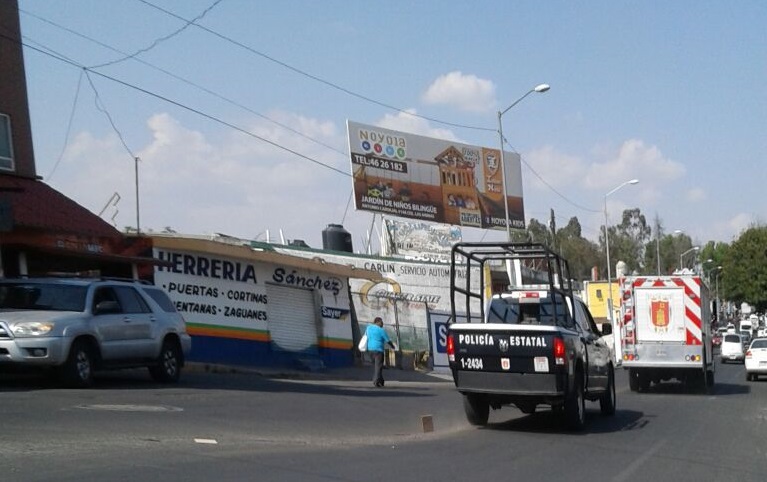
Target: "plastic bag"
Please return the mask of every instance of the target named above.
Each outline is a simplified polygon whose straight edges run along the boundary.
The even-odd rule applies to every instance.
[[[364,334],[360,340],[359,344],[358,345],[358,351],[363,352],[367,351],[367,344],[368,340],[366,334]]]

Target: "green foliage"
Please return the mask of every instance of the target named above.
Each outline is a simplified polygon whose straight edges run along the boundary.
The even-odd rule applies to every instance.
[[[758,311],[763,312],[767,307],[767,226],[751,227],[740,235],[725,252],[722,259],[722,274],[720,278],[720,284],[724,289],[724,293],[727,299],[738,304],[745,302],[749,303]]]

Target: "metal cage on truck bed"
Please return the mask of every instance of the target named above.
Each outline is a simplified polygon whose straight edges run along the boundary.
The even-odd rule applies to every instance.
[[[573,300],[573,293],[568,262],[558,254],[543,244],[535,243],[501,242],[459,242],[454,245],[451,251],[450,283],[452,320],[458,320],[457,315],[465,315],[468,323],[484,322],[486,318],[486,304],[496,293],[492,292],[492,278],[491,271],[493,267],[504,267],[508,273],[510,285],[506,292],[530,289],[547,290],[551,295],[555,322],[560,318],[566,318],[569,314],[564,300]],[[543,274],[543,283],[517,285],[511,278],[511,263],[517,271],[523,267]],[[472,288],[475,277],[479,277],[478,288]]]

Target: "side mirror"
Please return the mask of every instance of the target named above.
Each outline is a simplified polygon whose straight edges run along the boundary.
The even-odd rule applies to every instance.
[[[115,301],[102,301],[97,304],[95,308],[95,314],[111,314],[120,312],[120,308],[119,304]]]
[[[612,326],[610,323],[604,323],[601,328],[601,332],[602,336],[606,336],[611,334],[613,333]]]

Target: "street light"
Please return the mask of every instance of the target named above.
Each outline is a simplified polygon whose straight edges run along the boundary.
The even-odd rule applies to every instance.
[[[507,192],[507,180],[504,155],[504,138],[502,130],[502,115],[515,106],[529,95],[533,93],[543,93],[549,90],[550,86],[547,84],[540,84],[531,89],[505,109],[497,112],[499,137],[500,143],[500,157],[502,177],[502,184],[505,213],[507,236],[507,240],[511,242],[511,230],[509,220],[509,210]]]
[[[607,266],[607,285],[609,298],[608,301],[608,319],[613,327],[615,357],[616,361],[620,359],[620,331],[616,329],[613,313],[613,302],[611,280],[611,265],[609,247],[608,219],[607,210],[607,197],[629,184],[633,185],[638,183],[639,179],[631,179],[633,180],[626,181],[619,185],[604,196],[605,235]]]
[[[680,272],[683,268],[683,257],[687,254],[691,252],[696,251],[696,252],[701,248],[698,246],[694,246],[680,255],[680,261],[679,266]]]

